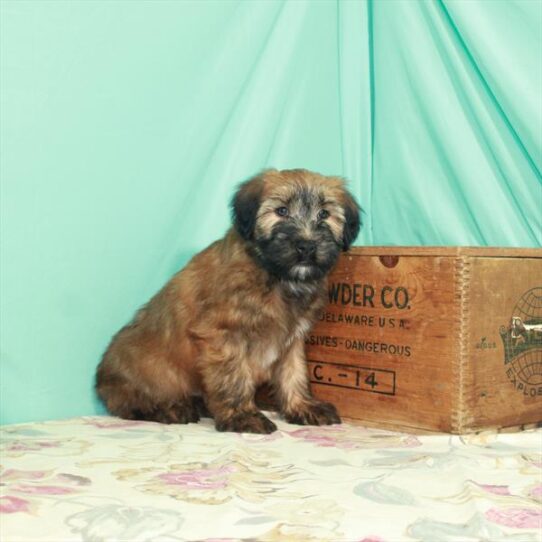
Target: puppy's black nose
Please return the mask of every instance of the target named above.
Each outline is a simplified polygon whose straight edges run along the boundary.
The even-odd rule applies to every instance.
[[[302,259],[306,259],[311,257],[315,253],[316,249],[316,244],[314,241],[306,240],[300,240],[296,242],[296,250],[298,254]]]

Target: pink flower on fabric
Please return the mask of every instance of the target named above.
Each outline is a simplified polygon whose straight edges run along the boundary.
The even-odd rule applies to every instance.
[[[303,428],[305,429],[300,429],[289,432],[290,435],[296,438],[300,438],[324,447],[354,447],[354,443],[346,442],[340,440],[341,433],[331,429],[331,428],[327,431],[319,429],[309,428]]]
[[[530,496],[534,498],[542,499],[542,484],[538,484],[534,488],[533,487],[529,493]]]
[[[172,472],[159,475],[159,479],[170,485],[178,485],[194,489],[219,489],[227,487],[227,474],[234,472],[235,469],[231,467],[222,467],[214,469],[208,469],[190,470],[179,472]]]
[[[416,436],[412,435],[408,435],[403,441],[403,447],[407,448],[418,447],[421,445],[420,441],[419,440]],[[380,542],[380,539],[377,541]]]
[[[32,449],[32,448],[25,444],[20,442],[12,442],[14,443],[9,443],[7,447],[8,451],[26,451]]]
[[[0,474],[0,477],[4,482],[16,480],[36,480],[44,478],[46,476],[50,475],[50,471],[30,471],[15,469],[8,469]]]
[[[500,495],[507,496],[511,495],[510,490],[509,492],[508,486],[500,485],[477,484],[479,487],[488,492],[496,495]]]
[[[20,485],[18,486],[14,486],[11,488],[15,491],[27,494],[46,495],[61,495],[73,493],[77,490],[67,487],[56,486],[42,485]]]
[[[50,448],[57,448],[60,444],[56,442],[39,441],[26,443],[22,441],[14,441],[7,444],[7,451],[33,451]]]
[[[533,508],[522,508],[513,507],[509,508],[491,508],[484,514],[488,520],[503,526],[515,528],[542,528],[542,510]]]
[[[126,428],[145,425],[149,425],[149,422],[140,421],[132,420],[127,420],[110,417],[104,417],[102,418],[89,418],[84,420],[86,424],[87,424],[100,429],[113,429]]]
[[[359,541],[360,542],[385,542],[383,539],[377,536],[368,536],[370,537],[365,537],[365,538]]]
[[[374,434],[360,431],[356,428],[350,428],[346,426],[340,428],[329,426],[331,427],[309,427],[286,432],[291,436],[322,447],[332,447],[346,450],[365,449],[396,448],[411,448],[421,446],[421,443],[416,436],[385,432]]]
[[[29,512],[30,512],[30,503],[23,499],[17,497],[9,496],[0,497],[0,512],[3,513]]]

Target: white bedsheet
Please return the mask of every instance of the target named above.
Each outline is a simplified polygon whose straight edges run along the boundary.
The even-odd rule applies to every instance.
[[[520,541],[539,542],[542,538],[542,430],[511,434],[485,434],[461,437],[444,435],[416,436],[353,426],[305,427],[289,425],[270,415],[280,430],[269,436],[217,433],[209,420],[187,426],[125,421],[109,417],[90,417],[2,427],[1,432],[0,538],[3,542],[64,541],[215,541],[222,540],[391,542],[400,541]]]

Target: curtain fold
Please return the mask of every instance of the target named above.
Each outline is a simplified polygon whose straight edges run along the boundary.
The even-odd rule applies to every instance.
[[[540,246],[542,239],[541,230],[542,180],[539,167],[542,145],[541,109],[541,4],[536,2],[411,2],[399,1],[371,3],[374,64],[374,141],[372,215],[374,220],[392,217],[374,235],[375,244],[410,244]]]

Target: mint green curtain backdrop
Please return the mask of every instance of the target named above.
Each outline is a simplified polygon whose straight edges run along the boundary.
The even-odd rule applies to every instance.
[[[92,392],[94,369],[112,334],[192,255],[223,234],[229,220],[228,203],[235,185],[263,167],[303,167],[348,178],[366,213],[358,244],[541,246],[542,188],[542,3],[528,0],[216,1],[1,1],[1,333],[0,406],[2,424],[101,412]]]

